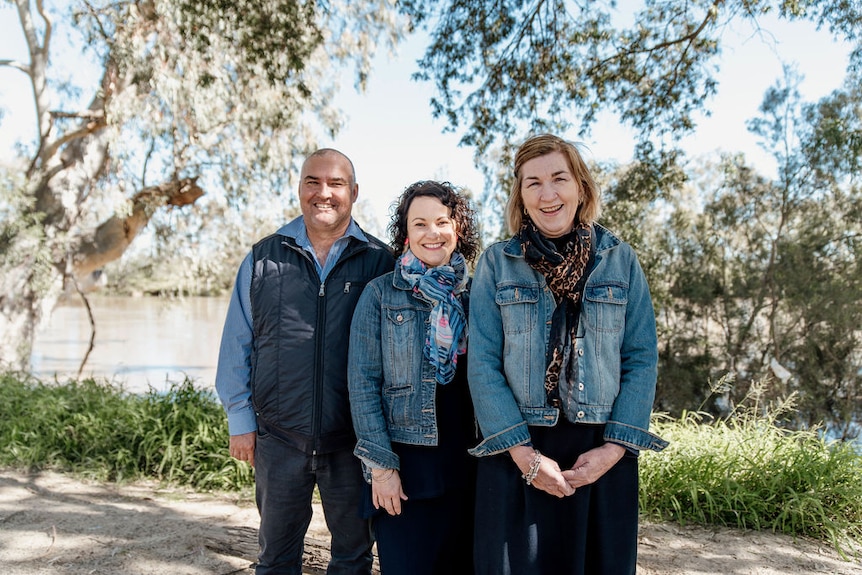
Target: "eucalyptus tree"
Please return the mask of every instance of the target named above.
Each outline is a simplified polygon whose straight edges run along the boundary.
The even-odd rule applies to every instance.
[[[725,156],[717,184],[702,197],[703,207],[676,210],[663,231],[665,249],[670,256],[671,298],[667,316],[675,320],[676,330],[662,359],[681,369],[663,374],[679,378],[672,382],[680,398],[697,398],[698,392],[685,383],[701,380],[705,372],[715,382],[725,373],[732,374],[736,387],[722,390],[728,406],[746,394],[752,383],[767,379],[766,400],[798,393],[800,421],[808,425],[824,421],[839,427],[841,435],[852,435],[862,396],[862,273],[859,254],[862,247],[862,195],[857,174],[862,152],[862,92],[858,79],[851,75],[843,88],[813,104],[803,104],[797,90],[799,77],[789,71],[784,82],[767,91],[759,115],[748,126],[778,163],[777,178],[761,176],[738,155]],[[665,401],[676,408],[691,407],[666,396]]]
[[[369,72],[371,58],[381,45],[394,45],[405,30],[391,2],[384,0],[309,2],[294,0],[124,0],[82,0],[57,4],[68,12],[55,14],[42,0],[7,0],[0,13],[6,27],[14,11],[27,43],[26,60],[0,59],[0,64],[20,70],[30,82],[36,116],[35,140],[19,168],[23,177],[6,179],[0,232],[0,364],[8,368],[27,369],[35,327],[67,284],[76,286],[92,272],[121,256],[154,216],[170,211],[175,223],[191,217],[205,192],[220,192],[211,213],[240,212],[251,200],[284,209],[290,202],[281,196],[296,158],[315,146],[315,134],[338,131],[342,118],[332,104],[341,66],[354,66],[360,88]],[[87,48],[102,68],[98,85],[76,87],[90,94],[90,104],[82,109],[64,109],[63,91],[52,90],[64,66],[75,65],[74,59],[53,52],[58,26],[70,22],[86,38]]]
[[[828,28],[835,37],[856,42],[862,10],[857,2],[774,0],[644,0],[637,9],[618,10],[616,1],[538,0],[410,0],[314,1],[284,0],[74,0],[70,12],[104,68],[100,85],[88,87],[93,98],[85,110],[69,110],[51,101],[49,56],[54,23],[40,0],[5,0],[16,8],[29,47],[29,61],[0,60],[0,65],[15,66],[30,78],[38,120],[36,144],[23,169],[27,177],[9,202],[16,216],[4,217],[0,234],[3,279],[0,288],[0,361],[24,367],[35,324],[61,288],[64,279],[79,279],[122,254],[149,221],[170,212],[165,229],[174,229],[192,218],[204,190],[225,190],[219,204],[208,204],[206,215],[235,213],[252,197],[261,204],[288,203],[266,195],[283,188],[296,153],[310,148],[317,130],[337,131],[341,118],[331,106],[338,63],[354,63],[360,86],[370,72],[370,57],[381,43],[394,44],[409,30],[427,25],[431,39],[415,77],[434,83],[431,113],[446,119],[449,130],[462,132],[462,144],[474,147],[476,164],[486,167],[490,194],[506,189],[512,147],[530,129],[566,132],[572,125],[587,133],[601,111],[611,111],[638,132],[639,183],[646,198],[662,194],[663,171],[679,157],[669,144],[694,129],[694,113],[707,109],[716,86],[723,28],[732,20],[756,21],[770,11],[788,19],[806,19]]]
[[[752,123],[751,129],[769,142],[779,163],[779,188],[789,224],[777,240],[774,270],[768,277],[770,300],[779,300],[769,308],[768,352],[787,368],[783,383],[790,389],[799,391],[805,404],[808,425],[824,420],[835,426],[838,436],[853,436],[859,433],[862,399],[862,234],[862,187],[859,178],[862,149],[862,77],[857,69],[839,90],[813,104],[795,107],[792,90],[778,88],[765,99],[763,108],[766,118]],[[785,133],[792,129],[798,146],[787,147]],[[784,110],[791,107],[798,112],[799,122],[792,122]]]

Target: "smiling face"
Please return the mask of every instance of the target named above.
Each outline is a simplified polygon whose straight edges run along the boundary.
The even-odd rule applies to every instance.
[[[414,255],[429,267],[435,267],[448,263],[457,246],[458,239],[456,225],[450,214],[450,208],[446,207],[439,199],[429,196],[417,196],[411,202],[407,212],[407,235],[410,248]]]
[[[358,196],[358,185],[355,184],[350,163],[345,157],[335,152],[310,156],[304,163],[301,171],[299,189],[300,205],[309,234],[322,234],[340,236],[345,232],[349,224],[352,207]]]
[[[563,153],[556,151],[525,161],[521,169],[521,180],[520,193],[526,211],[541,233],[549,238],[560,237],[572,231],[581,196],[578,184]]]

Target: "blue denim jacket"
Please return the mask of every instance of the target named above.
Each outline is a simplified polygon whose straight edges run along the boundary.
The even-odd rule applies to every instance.
[[[398,455],[393,452],[391,442],[433,446],[438,444],[437,416],[435,401],[436,387],[435,368],[423,355],[431,305],[414,297],[410,285],[401,275],[391,272],[375,279],[366,286],[356,306],[352,322],[348,364],[348,382],[352,414],[357,443],[354,452],[367,466],[382,468],[400,468]]]
[[[560,410],[547,405],[545,388],[546,352],[556,302],[544,277],[525,261],[520,239],[513,238],[492,245],[483,253],[476,265],[471,292],[470,331],[468,377],[476,415],[484,440],[470,452],[477,456],[494,455],[531,440],[528,425],[554,426],[561,415]],[[605,424],[604,439],[622,445],[635,452],[641,449],[662,450],[668,443],[648,431],[657,377],[657,338],[654,311],[645,277],[633,249],[602,226],[593,225],[595,261],[588,275],[573,353],[577,359],[579,376],[568,411],[575,416],[574,423]]]

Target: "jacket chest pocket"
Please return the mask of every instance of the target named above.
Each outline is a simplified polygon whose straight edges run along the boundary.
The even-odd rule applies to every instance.
[[[498,287],[495,296],[495,301],[500,309],[503,331],[508,334],[526,333],[533,330],[537,315],[537,306],[540,291],[537,285],[503,285]]]
[[[414,418],[414,405],[417,387],[422,380],[417,375],[417,366],[421,366],[422,352],[422,345],[418,345],[419,331],[424,324],[422,316],[417,310],[403,307],[385,309],[384,326],[384,344],[389,349],[383,361],[387,364],[383,385],[383,405],[387,421],[392,425],[402,427],[410,425]],[[424,333],[420,341],[424,345]]]
[[[584,301],[585,314],[590,326],[598,332],[618,332],[623,328],[627,304],[628,288],[620,285],[608,284],[604,285],[587,286],[585,290]]]
[[[419,358],[415,357],[416,349],[416,342],[420,339],[424,344],[424,334],[417,333],[420,321],[417,310],[403,307],[396,307],[392,308],[384,308],[382,343],[387,351],[384,358],[386,365],[386,373],[392,377],[386,377],[385,386],[398,386],[411,383],[414,376],[413,371]]]

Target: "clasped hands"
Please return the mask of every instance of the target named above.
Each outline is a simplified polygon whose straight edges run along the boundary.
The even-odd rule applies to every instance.
[[[539,466],[538,472],[531,482],[531,486],[546,492],[554,496],[561,498],[574,494],[577,488],[593,483],[601,477],[623,457],[626,448],[612,443],[607,443],[599,447],[594,448],[580,455],[571,469],[562,470],[557,462],[543,454]],[[521,445],[510,449],[510,454],[514,462],[523,473],[527,473],[536,451],[531,447]]]

